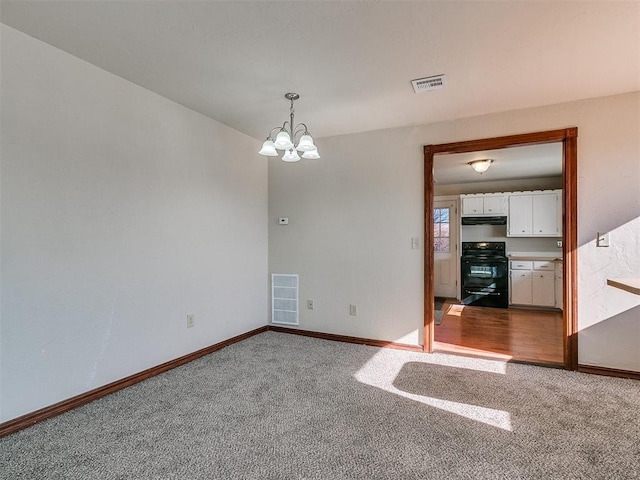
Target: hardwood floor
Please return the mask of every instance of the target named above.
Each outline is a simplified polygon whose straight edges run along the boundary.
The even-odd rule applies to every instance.
[[[542,364],[563,365],[562,327],[562,313],[558,311],[532,310],[511,308],[507,309],[463,306],[448,300],[443,306],[444,314],[441,324],[435,326],[434,351],[479,356],[487,358],[522,361]]]

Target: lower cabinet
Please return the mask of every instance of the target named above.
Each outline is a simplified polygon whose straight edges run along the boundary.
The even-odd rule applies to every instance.
[[[557,262],[555,268],[555,289],[556,305],[555,303],[556,308],[563,309],[563,265],[561,262]]]
[[[512,260],[510,263],[510,304],[517,305],[530,305],[552,307],[556,307],[556,271],[554,262],[544,261],[522,261]]]
[[[555,271],[541,271],[533,270],[532,293],[532,305],[555,307]]]
[[[532,279],[533,273],[531,270],[517,269],[512,269],[510,272],[510,303],[518,305],[532,305],[533,297]]]

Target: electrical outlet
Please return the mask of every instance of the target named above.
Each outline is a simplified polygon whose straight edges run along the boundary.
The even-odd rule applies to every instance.
[[[350,304],[350,315],[353,316],[357,316],[358,314],[358,306],[355,304]]]
[[[194,314],[191,314],[187,315],[187,328],[189,328],[194,327],[195,323],[195,316]]]
[[[307,307],[309,310],[313,310],[314,308],[314,300],[310,299],[308,299],[307,302]]]
[[[557,248],[562,248],[563,246],[563,241],[561,240],[559,240],[556,242]]]

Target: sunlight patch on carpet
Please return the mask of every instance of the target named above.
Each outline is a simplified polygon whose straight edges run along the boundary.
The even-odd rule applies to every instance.
[[[507,431],[512,431],[511,417],[509,412],[470,404],[426,396],[403,391],[394,386],[395,381],[407,360],[396,357],[388,350],[381,350],[370,359],[354,376],[359,382],[420,403]],[[429,356],[433,361],[425,361],[424,354],[416,354],[412,361],[420,362],[429,365],[438,365],[476,370],[502,374],[506,373],[506,363],[487,360],[469,359],[461,357],[438,355]],[[474,363],[473,368],[469,368],[470,361]]]

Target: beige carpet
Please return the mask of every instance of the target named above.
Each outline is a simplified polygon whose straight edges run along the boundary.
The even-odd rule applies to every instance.
[[[0,440],[0,478],[5,479],[516,479],[640,479],[640,382],[589,375],[552,369],[437,354],[428,354],[345,344],[268,331],[88,405]]]

